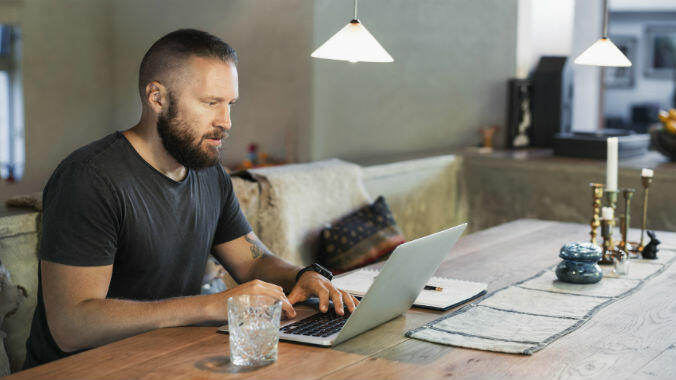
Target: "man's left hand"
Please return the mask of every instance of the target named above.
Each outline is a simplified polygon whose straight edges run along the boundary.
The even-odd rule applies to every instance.
[[[327,312],[329,305],[329,299],[333,302],[336,313],[340,315],[344,315],[344,305],[347,307],[350,313],[354,310],[359,301],[354,297],[345,291],[335,288],[331,282],[325,277],[316,272],[310,271],[305,271],[301,276],[287,297],[288,301],[292,304],[303,301],[312,296],[317,296],[319,299],[319,307],[321,312]]]

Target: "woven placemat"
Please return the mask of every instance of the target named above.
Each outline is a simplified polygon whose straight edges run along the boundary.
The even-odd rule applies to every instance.
[[[661,250],[657,260],[631,260],[629,274],[622,276],[615,275],[611,267],[603,266],[604,277],[599,283],[586,285],[565,283],[557,280],[553,267],[543,271],[532,277],[491,293],[478,303],[468,305],[457,311],[407,332],[405,336],[436,343],[490,351],[528,355],[540,350],[560,337],[574,331],[591,318],[594,314],[607,305],[626,296],[639,289],[644,283],[665,270],[676,259],[676,252]]]

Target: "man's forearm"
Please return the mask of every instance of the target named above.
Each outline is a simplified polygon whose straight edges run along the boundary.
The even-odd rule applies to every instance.
[[[286,293],[290,292],[296,282],[296,276],[301,267],[292,264],[282,259],[271,254],[266,254],[255,261],[252,272],[252,277],[264,281],[276,284],[282,287]]]
[[[68,352],[95,347],[158,328],[187,325],[212,320],[226,320],[227,316],[224,311],[228,308],[225,304],[221,310],[217,310],[218,302],[214,302],[213,297],[224,297],[215,293],[214,295],[195,296],[154,301],[136,301],[113,299],[94,299],[83,301],[68,311],[68,318],[57,318],[58,327],[50,325],[50,329],[61,349]]]

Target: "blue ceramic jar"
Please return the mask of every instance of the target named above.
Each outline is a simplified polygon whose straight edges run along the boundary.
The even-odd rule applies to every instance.
[[[597,263],[602,258],[602,249],[599,247],[589,242],[572,242],[565,245],[561,248],[559,256],[564,260],[556,266],[556,274],[559,280],[570,283],[587,284],[595,283],[601,280],[603,276],[601,269]]]

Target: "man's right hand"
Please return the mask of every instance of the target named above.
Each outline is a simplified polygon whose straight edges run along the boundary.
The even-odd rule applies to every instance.
[[[242,284],[234,288],[217,294],[224,296],[224,302],[221,301],[223,306],[221,315],[219,319],[227,319],[227,299],[234,296],[245,295],[263,295],[271,297],[281,301],[284,317],[289,318],[295,317],[296,313],[292,305],[289,301],[284,293],[283,288],[274,284],[259,280],[256,279]]]

